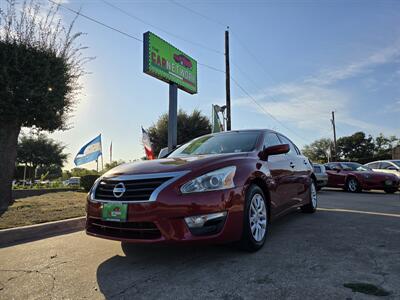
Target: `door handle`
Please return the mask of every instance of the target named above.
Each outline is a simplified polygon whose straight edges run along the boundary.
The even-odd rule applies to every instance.
[[[292,168],[296,167],[295,166],[293,162],[290,162],[290,167]]]

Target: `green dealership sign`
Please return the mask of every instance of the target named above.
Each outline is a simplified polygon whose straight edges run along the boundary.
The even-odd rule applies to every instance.
[[[168,83],[174,83],[181,89],[191,94],[197,94],[197,62],[189,56],[151,32],[146,32],[144,35],[144,65],[143,63],[144,72],[159,79]]]

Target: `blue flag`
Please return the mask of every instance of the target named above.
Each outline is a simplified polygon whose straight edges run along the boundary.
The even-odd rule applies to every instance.
[[[102,155],[102,151],[101,134],[100,135],[82,147],[77,154],[74,160],[75,165],[77,166],[93,161],[97,160],[100,155]]]

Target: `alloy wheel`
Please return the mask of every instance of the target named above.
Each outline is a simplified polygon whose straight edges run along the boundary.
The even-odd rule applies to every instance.
[[[261,194],[255,194],[251,200],[249,212],[249,219],[251,231],[253,238],[258,242],[262,241],[265,236],[267,228],[267,212],[264,199]]]
[[[355,179],[351,178],[350,180],[349,178],[348,184],[348,188],[351,192],[355,192],[357,189],[357,183]]]
[[[311,199],[312,207],[315,208],[317,207],[317,191],[315,185],[315,184],[313,181],[311,184]]]

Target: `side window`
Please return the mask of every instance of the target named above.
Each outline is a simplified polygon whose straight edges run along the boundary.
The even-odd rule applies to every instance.
[[[368,167],[372,169],[378,169],[379,167],[379,162],[374,162],[376,163],[371,163],[367,164]]]
[[[329,163],[325,165],[326,170],[342,169],[341,165],[338,163]]]
[[[270,132],[266,132],[264,136],[264,148],[265,148],[281,144],[281,143],[278,137],[275,133]]]
[[[293,155],[297,155],[299,154],[296,149],[296,147],[290,140],[285,137],[281,135],[279,135],[279,138],[282,142],[282,144],[289,144],[290,149],[288,153],[286,154]]]
[[[388,167],[393,166],[389,163],[385,162],[381,162],[380,165],[380,169],[388,169]]]

